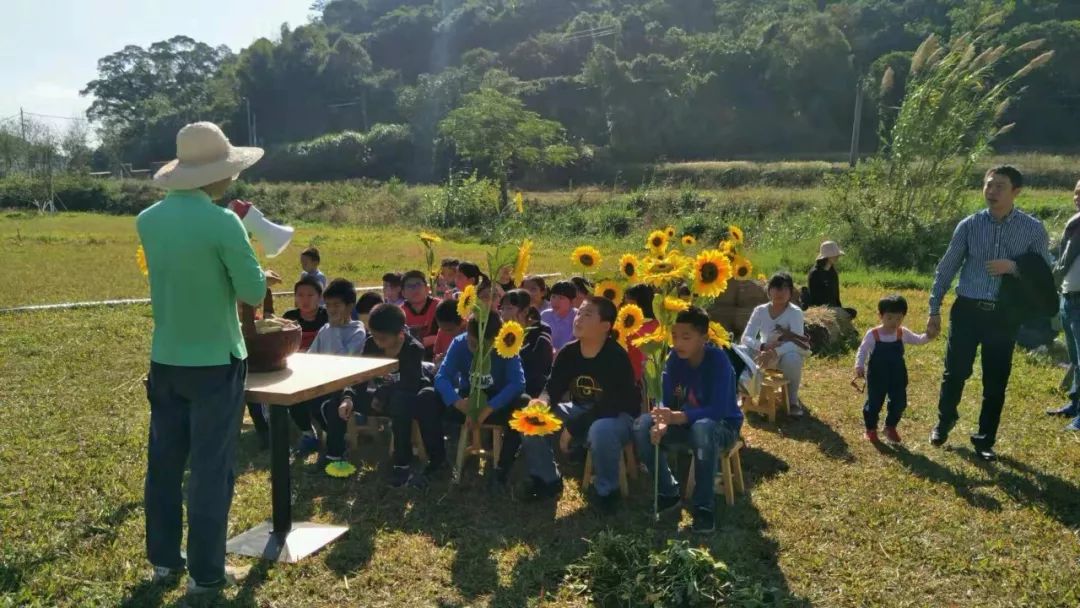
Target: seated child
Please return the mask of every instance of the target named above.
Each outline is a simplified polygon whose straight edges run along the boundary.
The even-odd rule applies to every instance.
[[[432,407],[432,401],[418,399],[421,390],[432,386],[432,372],[423,364],[424,350],[423,345],[406,331],[406,315],[402,309],[389,304],[381,304],[372,311],[368,325],[369,335],[363,352],[364,356],[394,358],[398,360],[398,371],[358,387],[356,409],[366,415],[380,414],[390,416],[394,445],[390,483],[395,487],[403,486],[411,478],[412,452],[412,421],[417,420],[427,453],[437,452],[443,440],[441,422],[442,407]]]
[[[559,281],[552,286],[550,301],[551,308],[541,313],[541,320],[551,328],[552,334],[552,343],[557,353],[574,338],[574,324],[577,313],[577,308],[573,306],[574,299],[578,297],[578,290],[570,281]]]
[[[709,343],[709,315],[697,306],[678,313],[672,332],[674,346],[668,356],[663,375],[663,391],[662,404],[638,418],[634,425],[634,435],[640,460],[652,471],[656,455],[654,451],[662,447],[675,446],[689,448],[696,457],[692,531],[704,533],[715,530],[714,481],[719,455],[732,447],[738,438],[744,417],[737,403],[734,371],[727,353]],[[668,466],[666,455],[662,448],[659,455],[658,495],[657,501],[660,512],[672,509],[680,504],[679,484]]]
[[[610,334],[617,312],[613,303],[604,297],[590,297],[579,311],[573,327],[576,341],[570,343],[557,354],[545,394],[540,397],[565,424],[557,442],[564,453],[569,453],[572,441],[586,442],[591,451],[595,475],[595,498],[600,508],[609,512],[615,509],[619,496],[618,470],[623,448],[631,441],[633,420],[640,412],[640,395],[632,381],[633,372],[627,353]],[[562,492],[563,482],[554,457],[554,435],[546,437],[526,436],[522,442],[531,482],[525,493],[528,499],[552,498]]]
[[[902,325],[908,309],[906,299],[898,295],[891,295],[880,300],[878,306],[880,325],[871,329],[866,333],[857,353],[855,374],[857,378],[867,378],[866,391],[867,397],[863,410],[866,440],[878,442],[877,428],[880,413],[887,396],[888,408],[884,429],[885,439],[891,443],[901,443],[901,438],[896,429],[907,403],[907,391],[908,378],[905,360],[905,344],[920,345],[930,342],[927,334],[915,334]]]
[[[393,304],[399,306],[405,302],[402,296],[403,278],[402,273],[390,272],[383,275],[382,280],[383,281],[382,292],[384,302]]]
[[[444,258],[441,262],[439,275],[436,282],[435,297],[441,299],[445,299],[453,296],[456,292],[456,277],[459,261],[453,258]]]
[[[318,249],[314,247],[309,247],[301,253],[300,260],[303,271],[300,276],[301,280],[307,277],[314,278],[320,285],[320,290],[324,290],[327,286],[327,278],[319,269],[321,258]]]
[[[525,330],[522,348],[519,355],[522,360],[526,382],[525,392],[533,399],[540,396],[549,378],[553,362],[554,352],[551,340],[551,329],[540,321],[539,313],[532,307],[529,293],[521,289],[509,290],[500,300],[500,314],[503,321],[517,321]]]
[[[528,404],[528,398],[525,394],[525,379],[521,359],[517,356],[507,359],[494,352],[492,342],[501,329],[502,323],[496,312],[491,312],[483,339],[483,347],[491,352],[491,370],[481,387],[471,387],[470,374],[474,355],[482,346],[477,318],[469,319],[466,334],[455,338],[435,376],[434,389],[421,391],[421,401],[429,401],[419,406],[423,412],[437,406],[443,409],[445,420],[454,424],[465,424],[470,408],[469,396],[472,390],[484,390],[488,399],[488,406],[477,415],[478,424],[498,424],[504,427],[504,439],[499,461],[489,482],[496,487],[504,486],[521,441],[521,435],[509,427],[512,412]],[[429,452],[429,470],[436,471],[445,463],[445,447],[441,442]]]
[[[570,279],[576,290],[576,295],[573,299],[573,308],[576,309],[580,308],[588,297],[592,295],[593,285],[586,277],[576,276]]]
[[[463,261],[458,264],[455,276],[455,285],[457,292],[461,292],[469,285],[475,285],[479,287],[481,280],[487,278],[481,271],[478,265],[471,262]]]
[[[540,314],[551,307],[548,301],[549,296],[546,281],[542,276],[536,275],[530,275],[523,280],[521,288],[526,290],[530,294],[531,300],[531,304]]]
[[[287,311],[283,314],[284,318],[297,322],[300,326],[302,331],[301,351],[306,352],[315,338],[319,330],[330,321],[329,320],[326,308],[320,305],[323,292],[323,286],[312,276],[303,276],[294,286],[294,303],[296,308]]]
[[[645,321],[642,327],[633,336],[629,336],[627,340],[629,353],[634,371],[635,382],[640,384],[643,378],[646,355],[638,348],[632,345],[633,339],[648,335],[655,331],[659,324],[655,317],[653,303],[655,292],[653,288],[646,284],[639,284],[627,289],[624,299],[627,305],[637,305],[642,311]]]
[[[438,330],[435,314],[440,301],[429,295],[429,287],[424,273],[419,270],[413,270],[406,273],[403,278],[403,294],[405,301],[401,306],[405,314],[406,323],[414,337],[422,342],[430,360]]]
[[[379,304],[383,303],[383,297],[378,293],[373,291],[364,293],[359,296],[352,315],[352,319],[361,321],[366,326],[369,314],[373,308]]]
[[[440,365],[453,339],[466,331],[466,325],[457,312],[457,299],[445,299],[436,308],[436,321],[439,327],[433,349],[435,367]]]
[[[351,386],[337,393],[292,406],[290,410],[295,422],[304,429],[297,452],[303,455],[317,449],[318,443],[311,425],[312,420],[326,432],[326,452],[320,464],[327,464],[344,459],[346,422],[351,415],[355,393]],[[329,321],[318,333],[307,352],[316,354],[361,355],[366,337],[365,327],[363,323],[351,320],[350,315],[356,300],[355,288],[352,282],[344,279],[334,279],[323,293]]]

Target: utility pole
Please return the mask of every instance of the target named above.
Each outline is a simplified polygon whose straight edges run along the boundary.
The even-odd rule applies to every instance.
[[[859,143],[861,131],[861,119],[863,104],[864,91],[861,79],[857,81],[856,90],[855,105],[852,132],[849,160],[849,166],[855,167],[859,158]]]
[[[251,110],[250,98],[245,97],[246,108],[247,114],[247,132],[249,139],[249,146],[255,146],[254,131],[252,115]]]
[[[20,107],[20,120],[21,136],[24,142],[27,141],[26,126],[24,111],[22,107]]]

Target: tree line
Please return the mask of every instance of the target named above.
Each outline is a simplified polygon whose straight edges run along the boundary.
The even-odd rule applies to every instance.
[[[507,176],[534,164],[567,165],[586,171],[602,163],[814,154],[848,149],[857,87],[865,91],[861,148],[869,152],[877,146],[879,127],[888,125],[903,98],[913,52],[930,33],[947,40],[997,14],[1000,43],[1011,47],[1036,38],[1055,51],[1053,62],[1029,77],[1002,119],[1017,126],[995,143],[1001,149],[1064,149],[1075,146],[1080,114],[1080,74],[1070,68],[1080,60],[1080,2],[1045,0],[353,0],[317,1],[311,22],[292,28],[283,25],[278,40],[261,39],[236,53],[180,35],[145,47],[129,46],[99,60],[98,76],[84,90],[95,97],[87,116],[97,124],[102,144],[93,157],[97,167],[123,162],[141,166],[173,157],[176,129],[194,119],[220,122],[235,143],[254,141],[270,150],[261,177],[273,179],[330,179],[348,177],[438,179],[451,169],[469,165]],[[887,69],[894,83],[886,89],[878,86]],[[1002,74],[1022,67],[1005,61]]]

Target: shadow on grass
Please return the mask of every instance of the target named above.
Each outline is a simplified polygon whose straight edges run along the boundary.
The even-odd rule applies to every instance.
[[[902,446],[889,447],[876,442],[875,447],[881,453],[892,457],[915,475],[932,482],[946,484],[952,486],[956,494],[975,507],[990,511],[1001,511],[1001,505],[998,500],[990,496],[976,492],[977,488],[995,485],[985,480],[977,479],[943,465],[921,454],[908,451],[906,447]]]
[[[1002,491],[1021,504],[1039,505],[1052,517],[1068,528],[1080,528],[1080,488],[1070,482],[1051,474],[1037,470],[1007,455],[999,455],[997,462],[987,462],[983,460],[969,448],[956,448],[957,453],[984,471]]]
[[[803,442],[811,442],[816,444],[820,452],[828,458],[848,463],[855,462],[855,457],[851,452],[845,438],[827,423],[808,410],[801,418],[779,418],[776,424],[771,423],[753,413],[748,420],[753,420],[755,428],[768,432],[772,432],[784,437]]]

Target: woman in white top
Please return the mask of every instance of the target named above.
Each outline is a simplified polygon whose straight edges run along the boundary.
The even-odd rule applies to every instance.
[[[792,416],[801,416],[803,413],[798,396],[804,359],[808,351],[789,339],[784,338],[784,329],[797,336],[804,336],[804,319],[802,310],[791,303],[794,286],[792,278],[789,273],[777,273],[771,277],[768,283],[769,303],[757,306],[752,313],[742,335],[741,343],[756,354],[763,352],[774,351],[778,358],[778,367],[788,383],[789,410]]]

